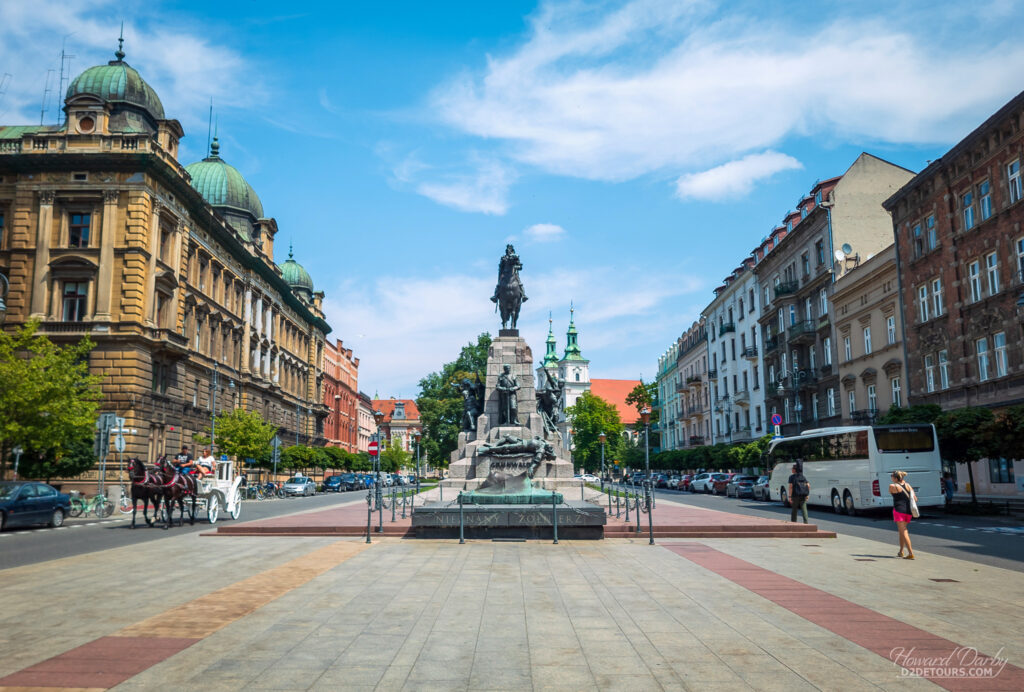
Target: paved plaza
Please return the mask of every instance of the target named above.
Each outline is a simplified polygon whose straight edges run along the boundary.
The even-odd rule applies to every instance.
[[[1024,618],[1024,584],[1016,572],[920,553],[916,561],[897,560],[892,545],[844,536],[812,542],[789,539],[665,539],[650,547],[645,538],[596,541],[469,542],[376,538],[371,546],[359,538],[305,537],[206,537],[182,534],[158,541],[5,570],[0,588],[3,658],[0,662],[0,689],[72,687],[91,689],[379,689],[383,690],[674,689],[1023,689],[1024,657],[1019,624]],[[995,679],[915,678],[894,662],[897,647],[918,650],[901,658],[907,665],[967,646],[1008,661]]]

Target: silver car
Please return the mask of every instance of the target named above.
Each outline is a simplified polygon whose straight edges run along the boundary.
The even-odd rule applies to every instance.
[[[316,491],[316,484],[312,478],[297,476],[287,480],[283,486],[284,493],[289,496],[298,495],[306,496],[311,495],[315,495]]]

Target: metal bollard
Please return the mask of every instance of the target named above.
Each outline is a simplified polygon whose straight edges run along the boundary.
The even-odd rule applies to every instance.
[[[553,534],[553,543],[558,545],[558,528],[557,505],[556,496],[553,491],[552,497],[553,513],[552,512]]]
[[[439,500],[442,504],[443,502],[443,483],[439,480],[438,486],[440,495]]]
[[[648,521],[649,527],[649,544],[654,546],[653,531],[653,520],[654,498],[653,489],[649,483],[647,490],[647,495],[648,499],[647,506]]]
[[[459,544],[465,544],[464,533],[464,518],[463,501],[462,492],[460,491],[458,498],[460,523],[459,530]]]
[[[407,493],[405,487],[402,490],[402,510],[403,508],[402,515],[402,519],[406,519]]]
[[[624,500],[625,508],[625,522],[628,524],[630,521],[629,515],[630,507],[630,499],[628,487],[624,490],[625,494]]]
[[[392,515],[391,519],[393,523],[396,519],[396,494],[397,488],[392,485],[391,499],[391,503]]]
[[[611,515],[611,504],[612,492],[610,487],[607,492],[608,492],[608,514]]]
[[[581,501],[585,501],[585,484],[586,483],[581,480]]]
[[[615,504],[615,515],[617,518],[621,516],[620,509],[620,491],[616,489]]]
[[[367,519],[367,528],[366,543],[371,543],[372,521],[372,510],[373,510],[371,493],[368,490],[367,497],[368,512]]]
[[[637,524],[635,532],[639,534],[641,530],[641,513],[642,515],[640,500],[640,496],[636,495],[635,513]]]

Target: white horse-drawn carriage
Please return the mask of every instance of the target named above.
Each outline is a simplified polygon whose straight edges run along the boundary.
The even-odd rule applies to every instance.
[[[234,474],[233,461],[217,461],[215,473],[198,482],[196,497],[196,505],[197,513],[205,511],[208,521],[212,524],[216,523],[219,515],[222,510],[226,511],[232,519],[238,519],[241,513],[242,497],[240,486],[242,478]]]

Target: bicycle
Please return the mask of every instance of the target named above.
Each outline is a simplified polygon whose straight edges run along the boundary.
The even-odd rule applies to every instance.
[[[262,501],[265,497],[263,488],[259,485],[252,485],[246,487],[246,499]]]
[[[76,517],[89,514],[91,511],[96,517],[103,518],[109,517],[113,512],[114,506],[103,494],[98,494],[88,501],[76,491],[71,493],[71,501],[69,513],[70,517]]]
[[[118,509],[123,514],[131,514],[134,509],[130,493],[126,493],[126,488],[122,485],[120,489],[120,499]]]

